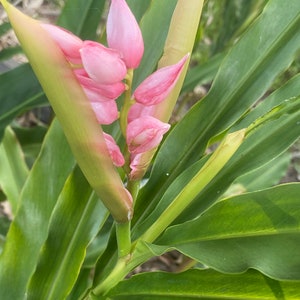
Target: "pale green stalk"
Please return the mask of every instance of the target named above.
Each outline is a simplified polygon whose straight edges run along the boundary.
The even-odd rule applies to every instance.
[[[242,129],[242,130],[228,134],[216,150],[205,164],[200,170],[184,188],[180,192],[172,202],[157,219],[139,239],[146,242],[151,243],[170,225],[207,185],[217,174],[224,166],[236,151],[243,141],[246,129]]]

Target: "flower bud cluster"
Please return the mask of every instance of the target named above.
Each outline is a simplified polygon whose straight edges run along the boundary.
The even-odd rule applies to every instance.
[[[42,25],[56,42],[74,69],[74,73],[82,87],[94,111],[99,124],[108,125],[119,119],[119,114],[116,100],[127,88],[125,83],[128,71],[138,67],[144,52],[142,33],[134,16],[130,10],[125,0],[112,0],[107,19],[107,37],[108,47],[94,41],[83,41],[72,33],[57,26],[46,24]],[[130,100],[133,104],[130,108],[128,113],[125,136],[128,150],[131,156],[130,169],[134,170],[135,163],[143,153],[157,147],[170,126],[153,117],[157,105],[167,97],[177,82],[188,56],[186,56],[180,61],[174,65],[159,69],[143,81],[132,94]],[[124,165],[125,160],[118,146],[112,136],[104,132],[104,138],[114,164],[119,167]]]

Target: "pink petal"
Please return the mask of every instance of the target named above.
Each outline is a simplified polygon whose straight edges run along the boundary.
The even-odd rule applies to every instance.
[[[120,167],[124,165],[125,161],[125,160],[118,146],[112,136],[106,133],[102,133],[104,134],[104,138],[108,149],[113,162],[115,166]]]
[[[119,50],[122,54],[122,57],[126,64],[127,68],[137,68],[140,63],[144,50],[144,46],[142,34],[138,24],[135,18],[127,4],[125,0],[112,0],[107,20],[107,39],[109,47]]]
[[[110,100],[112,101],[100,102],[91,102],[92,107],[96,115],[99,124],[103,124],[107,125],[112,123],[116,120],[118,119],[118,110],[115,100]]]
[[[155,110],[155,106],[146,106],[142,104],[138,103],[136,103],[131,106],[129,111],[128,114],[128,123],[132,122],[134,120],[143,116],[152,116]]]
[[[72,63],[75,64],[81,64],[81,57],[79,51],[82,46],[83,42],[83,41],[72,33],[63,28],[54,25],[48,24],[41,24],[41,25],[51,36],[59,46],[68,60]]]
[[[170,126],[169,124],[161,122],[161,121],[150,116],[145,116],[134,120],[128,124],[127,129],[127,135],[126,140],[128,147],[130,153],[137,154],[142,153],[152,149],[159,145],[163,137],[163,134],[169,130]]]
[[[92,79],[98,83],[103,84],[113,84],[122,80],[123,80],[127,73],[127,70],[125,64],[121,58],[120,53],[116,50],[108,48],[96,42],[90,41],[84,41],[83,46],[80,51],[81,56],[84,68],[88,75]]]
[[[138,86],[133,95],[136,101],[145,105],[154,105],[159,103],[165,99],[169,94],[175,85],[178,79],[186,61],[189,55],[186,55],[176,64],[159,69],[148,77]]]
[[[83,89],[86,95],[90,102],[110,102],[114,100],[109,98],[108,98],[104,96],[96,90],[92,89],[82,86]]]
[[[85,71],[84,69],[75,69],[74,71],[80,83],[84,88],[95,92],[96,93],[101,94],[101,95],[109,100],[118,98],[125,90],[125,84],[122,82],[118,82],[111,84],[100,84],[91,79]]]
[[[139,173],[141,168],[142,154],[138,154],[134,155],[131,155],[131,159],[130,168],[131,170],[130,175],[130,179],[133,180],[137,179]]]

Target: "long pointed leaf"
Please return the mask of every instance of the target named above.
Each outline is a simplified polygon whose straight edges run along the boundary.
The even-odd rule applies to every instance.
[[[160,272],[141,274],[137,275],[126,281],[121,282],[118,286],[111,290],[108,295],[111,300],[143,299],[144,300],[161,300],[166,299],[179,300],[183,299],[187,300],[200,299],[230,299],[234,300],[247,299],[255,299],[259,300],[272,299],[283,299],[296,300],[300,298],[299,286],[299,282],[279,282],[265,277],[260,273],[252,271],[239,275],[224,275],[211,270],[203,270],[195,269],[179,274],[171,274]]]
[[[42,249],[36,270],[29,284],[27,291],[27,299],[65,299],[75,283],[85,256],[87,246],[95,236],[99,229],[104,223],[108,215],[108,213],[104,206],[93,192],[79,168],[76,168],[66,183],[55,208],[52,214],[49,226],[49,235]]]
[[[300,183],[284,185],[261,191],[246,194],[223,200],[215,205],[197,219],[169,228],[159,241],[159,245],[166,245],[175,247],[180,251],[208,266],[227,273],[238,273],[243,272],[250,268],[254,268],[271,277],[282,280],[300,280],[300,255],[299,251],[300,239],[300,210],[294,208],[299,207]]]
[[[38,254],[42,245],[47,237],[49,220],[53,209],[67,177],[74,166],[74,159],[68,144],[58,122],[54,121],[47,134],[39,156],[30,173],[29,177],[24,186],[21,197],[20,205],[16,216],[10,227],[3,252],[0,257],[0,299],[7,300],[24,298],[26,285],[36,266]]]
[[[23,153],[14,133],[10,127],[8,127],[5,132],[5,134],[2,142],[0,145],[0,185],[2,189],[6,195],[9,202],[11,206],[13,214],[15,214],[17,210],[18,205],[21,191],[29,172],[28,168],[25,162]]]

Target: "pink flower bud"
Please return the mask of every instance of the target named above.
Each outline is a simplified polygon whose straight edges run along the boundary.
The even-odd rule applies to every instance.
[[[138,86],[133,95],[136,101],[145,105],[154,105],[159,103],[165,99],[169,94],[175,85],[178,79],[186,61],[189,55],[186,55],[176,64],[159,69],[148,77]]]
[[[142,34],[138,24],[135,18],[127,4],[125,0],[112,0],[107,20],[107,39],[109,47],[119,50],[126,65],[128,69],[133,69],[137,68],[140,63],[144,50],[144,46]]]
[[[140,154],[135,154],[137,155],[132,154],[130,158],[131,159],[130,166],[131,171],[130,174],[130,178],[131,180],[135,180],[138,176],[135,174],[139,173],[142,157],[144,155]]]
[[[118,98],[125,90],[125,85],[122,81],[111,84],[100,84],[91,79],[85,71],[84,69],[76,69],[74,71],[81,85],[86,89],[103,96],[103,100],[104,99],[110,100]],[[103,101],[100,98],[99,101]]]
[[[82,46],[83,42],[82,40],[70,32],[63,28],[54,25],[48,24],[41,24],[42,27],[46,30],[59,46],[66,57],[71,63],[76,64],[81,64],[81,57],[79,51]]]
[[[124,165],[125,161],[125,160],[118,146],[112,136],[106,133],[103,133],[106,144],[113,162],[115,166],[120,167]]]
[[[145,106],[145,105],[138,103],[134,103],[130,108],[127,119],[128,119],[128,123],[132,122],[134,120],[143,116],[153,116],[155,109],[155,105],[153,106]]]
[[[112,123],[116,120],[118,119],[118,110],[116,102],[113,100],[109,101],[103,102],[91,102],[91,105],[96,115],[98,121],[100,125],[101,124],[107,125]]]
[[[89,88],[84,86],[82,86],[83,89],[86,95],[90,102],[110,102],[114,100],[115,99],[110,99],[104,96],[98,91],[94,89]]]
[[[152,149],[159,145],[163,137],[163,134],[169,130],[170,126],[169,124],[161,122],[161,121],[150,116],[146,116],[134,120],[127,125],[127,135],[126,140],[128,147],[129,151],[133,154],[138,154]]]
[[[91,79],[100,84],[113,84],[119,82],[125,78],[127,71],[125,64],[121,58],[120,54],[117,50],[108,48],[96,42],[90,41],[84,41],[82,47],[80,51],[81,56],[83,65],[85,70]]]

